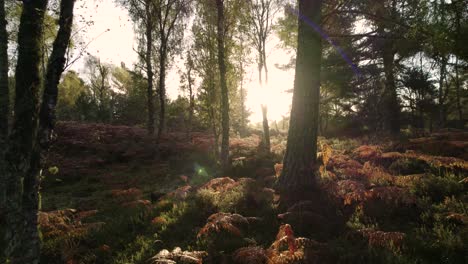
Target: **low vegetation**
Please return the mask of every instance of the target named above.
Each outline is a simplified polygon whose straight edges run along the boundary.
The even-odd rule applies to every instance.
[[[279,196],[275,188],[275,181],[282,168],[279,157],[260,155],[250,138],[234,140],[232,154],[233,166],[231,175],[218,174],[218,166],[211,156],[210,147],[203,144],[210,141],[209,136],[195,133],[190,140],[176,133],[170,134],[158,145],[147,137],[144,130],[124,126],[92,125],[73,123],[60,123],[58,132],[62,135],[53,150],[43,182],[42,209],[39,219],[44,244],[42,259],[48,263],[338,263],[460,263],[466,262],[466,247],[468,234],[466,162],[463,155],[441,156],[436,150],[424,152],[415,143],[431,139],[412,139],[404,143],[384,142],[378,145],[361,145],[361,139],[343,140],[322,138],[319,143],[320,200],[303,201],[285,209],[278,205]]]

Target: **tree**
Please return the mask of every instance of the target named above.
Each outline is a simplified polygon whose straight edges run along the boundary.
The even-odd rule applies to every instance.
[[[189,137],[192,130],[193,122],[193,118],[195,107],[195,100],[194,83],[195,81],[193,72],[195,67],[191,52],[187,50],[186,56],[185,69],[186,71],[181,73],[181,79],[182,89],[188,91],[189,101],[189,106],[188,110],[189,114],[188,121],[187,133]]]
[[[166,88],[165,82],[166,76],[166,71],[168,63],[168,56],[171,50],[175,48],[180,42],[183,31],[183,26],[181,20],[188,12],[190,2],[187,0],[158,0],[154,3],[155,7],[154,7],[157,19],[157,35],[159,39],[158,47],[159,57],[159,73],[158,90],[160,109],[159,115],[160,115],[158,130],[158,140],[164,130],[165,122]]]
[[[226,72],[225,49],[225,21],[224,0],[216,0],[217,14],[217,34],[218,64],[220,77],[221,95],[221,104],[222,120],[221,124],[222,130],[221,155],[220,159],[223,171],[227,170],[229,166],[229,132],[230,128],[229,121],[229,103],[228,90],[226,78]]]
[[[424,129],[424,115],[431,112],[436,106],[434,99],[436,92],[429,74],[424,72],[420,69],[410,68],[405,71],[402,76],[402,82],[404,86],[407,90],[404,97],[409,104],[413,117],[413,121],[416,127]]]
[[[314,30],[314,25],[320,24],[321,16],[322,0],[312,0],[310,1],[299,1],[298,22],[298,37],[295,80],[289,130],[282,174],[279,180],[279,184],[282,194],[282,198],[285,205],[298,200],[314,190],[316,186],[315,174],[316,168],[317,143],[319,104],[320,79],[321,69],[322,46],[320,33]]]
[[[0,0],[0,144],[3,144],[3,142],[6,138],[8,134],[8,130],[9,118],[10,113],[9,108],[10,104],[9,99],[10,97],[9,92],[8,71],[9,67],[8,60],[8,42],[7,25],[5,7],[5,0]]]
[[[263,85],[263,81],[262,76],[264,72],[265,86],[268,86],[268,70],[266,56],[266,42],[272,31],[272,27],[274,16],[276,12],[275,0],[249,0],[249,13],[248,17],[249,25],[252,31],[248,34],[257,52],[257,59],[259,78],[259,84],[261,88]],[[261,106],[263,119],[264,141],[265,150],[269,153],[271,148],[270,143],[269,126],[267,114],[267,106],[262,104]]]
[[[89,73],[90,86],[94,100],[98,107],[97,119],[102,122],[111,120],[111,107],[110,103],[112,95],[112,91],[110,85],[111,69],[110,65],[101,62],[99,58],[93,56],[89,56],[86,61],[86,65]]]
[[[220,116],[221,109],[219,83],[219,69],[217,59],[217,14],[216,7],[211,0],[201,0],[196,2],[196,10],[197,16],[194,21],[192,29],[194,37],[194,50],[193,59],[195,72],[201,79],[197,95],[199,112],[202,117],[201,119],[208,123],[215,140],[214,143],[214,156],[220,157],[219,141],[221,117]]]
[[[144,46],[144,52],[138,52],[141,59],[145,62],[147,79],[147,111],[148,117],[147,124],[148,134],[153,135],[155,131],[155,117],[154,94],[153,81],[154,77],[153,66],[153,44],[154,32],[156,28],[155,13],[154,4],[152,0],[121,0],[121,3],[129,7],[129,11],[132,18],[135,22],[142,26],[143,43],[139,44]]]
[[[31,241],[24,241],[23,233],[18,230],[29,230],[30,222],[30,211],[25,216],[23,210],[29,209],[27,205],[23,209],[23,201],[35,195],[31,191],[30,177],[35,164],[30,160],[34,157],[33,152],[36,148],[36,142],[39,120],[41,76],[40,71],[40,65],[42,54],[40,42],[43,32],[43,21],[48,1],[44,0],[23,2],[23,8],[18,35],[18,59],[16,69],[15,85],[16,93],[14,122],[8,139],[2,174],[2,184],[6,184],[1,188],[1,211],[5,212],[2,231],[1,257],[0,262],[29,263],[38,263],[39,238],[37,231],[30,234]],[[34,247],[22,247],[33,243]]]
[[[69,70],[63,77],[61,82],[59,86],[60,93],[57,100],[57,106],[56,115],[57,119],[62,120],[81,120],[81,111],[78,109],[77,104],[78,99],[85,93],[88,92],[88,88],[85,83],[75,71]]]

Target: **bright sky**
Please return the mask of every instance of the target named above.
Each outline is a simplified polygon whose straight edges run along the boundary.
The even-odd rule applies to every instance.
[[[92,41],[86,50],[96,56],[100,57],[102,61],[118,65],[123,62],[129,67],[135,63],[137,59],[137,54],[133,51],[136,46],[133,25],[126,10],[115,4],[113,0],[78,0],[75,11],[78,28],[82,27],[84,23],[79,21],[83,18],[88,21],[91,20],[95,23],[85,32],[80,33],[82,38],[85,43]],[[247,69],[245,84],[248,91],[246,106],[253,112],[250,118],[251,123],[254,124],[262,120],[260,104],[265,102],[268,106],[268,115],[270,121],[277,120],[281,120],[283,115],[289,115],[289,109],[292,98],[292,94],[284,93],[293,87],[294,72],[279,70],[273,65],[278,64],[286,64],[291,57],[282,50],[275,47],[278,41],[274,36],[267,46],[267,58],[269,70],[269,86],[263,89],[259,88],[257,68],[253,65]],[[179,88],[180,84],[177,70],[172,69],[167,76],[167,91],[169,98],[175,99],[179,93]],[[71,68],[80,72],[85,72],[83,65],[84,57],[74,64]]]

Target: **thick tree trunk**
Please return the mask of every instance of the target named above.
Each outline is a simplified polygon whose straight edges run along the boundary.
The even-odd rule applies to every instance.
[[[320,80],[322,51],[321,36],[308,24],[308,20],[313,23],[320,24],[322,0],[311,0],[309,1],[299,1],[299,12],[302,16],[299,19],[297,55],[293,99],[287,145],[282,174],[279,180],[279,186],[282,194],[281,199],[284,204],[289,204],[309,195],[316,188],[316,180],[315,176],[316,170],[317,140],[319,107]]]
[[[158,140],[161,136],[164,130],[165,126],[165,117],[166,95],[166,89],[165,84],[166,72],[167,50],[167,42],[163,39],[162,41],[159,53],[159,58],[160,62],[159,67],[159,83],[158,87],[159,91],[159,101],[160,105],[159,120],[158,134],[157,136]]]
[[[149,135],[153,135],[155,131],[154,120],[154,113],[155,115],[154,104],[153,79],[154,77],[152,66],[152,42],[152,21],[150,9],[150,4],[148,0],[147,0],[145,8],[146,16],[146,58],[146,67],[148,80],[147,91],[147,108],[148,114],[147,127]]]
[[[8,36],[6,28],[7,25],[5,9],[5,0],[0,0],[0,147],[4,142],[8,134],[9,114],[10,116],[9,105],[10,105],[9,98],[8,67]]]
[[[16,79],[15,118],[8,141],[5,159],[5,164],[3,173],[6,181],[6,189],[1,189],[2,197],[6,197],[6,203],[2,205],[1,211],[5,212],[1,230],[2,240],[0,260],[10,259],[11,263],[38,263],[36,248],[24,248],[20,230],[30,225],[28,217],[23,215],[21,211],[23,195],[34,195],[24,191],[29,191],[28,175],[35,164],[36,152],[34,151],[37,146],[37,135],[39,120],[39,96],[41,84],[40,64],[42,56],[41,40],[43,32],[43,21],[48,0],[37,0],[35,1],[24,1],[18,36],[18,57],[16,71]],[[24,250],[20,258],[15,253]],[[24,179],[24,190],[22,183]]]
[[[221,97],[222,123],[222,131],[221,154],[221,163],[223,171],[226,171],[229,167],[229,111],[229,101],[227,84],[226,77],[225,47],[225,39],[224,41],[225,31],[224,4],[224,0],[216,0],[217,12],[217,33],[218,55],[218,63],[220,74]]]

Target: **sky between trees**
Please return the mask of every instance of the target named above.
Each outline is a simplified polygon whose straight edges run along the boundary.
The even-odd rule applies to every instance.
[[[127,11],[112,0],[78,0],[75,11],[76,17],[85,17],[94,23],[86,32],[82,31],[78,33],[85,43],[90,43],[87,49],[89,53],[100,58],[104,62],[119,65],[123,62],[129,67],[137,61],[137,55],[134,50],[137,45],[132,22]],[[267,62],[270,73],[270,81],[266,92],[258,87],[257,67],[255,63],[251,63],[248,68],[245,83],[248,90],[246,106],[253,112],[249,118],[253,125],[262,120],[260,108],[260,103],[267,103],[270,121],[281,120],[283,116],[289,115],[292,94],[285,92],[292,89],[294,78],[294,70],[281,70],[274,66],[278,64],[285,64],[289,62],[291,53],[278,46],[279,40],[273,33],[267,44]],[[167,94],[170,99],[175,99],[181,93],[179,89],[180,83],[177,68],[183,67],[183,63],[177,55],[167,77]],[[85,72],[84,56],[70,68],[81,73]],[[185,45],[191,37],[191,30],[188,26],[185,32]],[[78,18],[75,23],[77,28],[84,27],[85,22]]]

